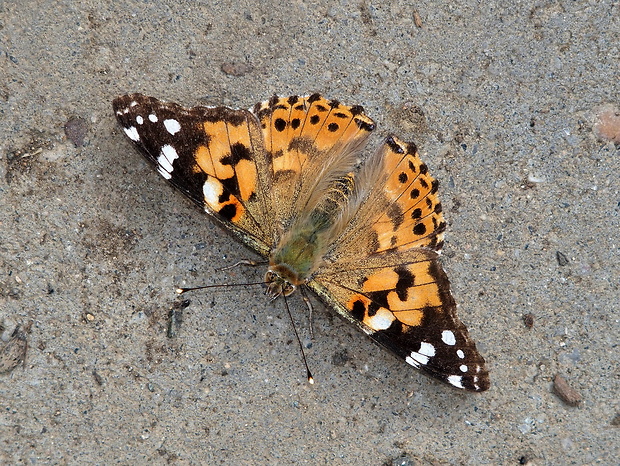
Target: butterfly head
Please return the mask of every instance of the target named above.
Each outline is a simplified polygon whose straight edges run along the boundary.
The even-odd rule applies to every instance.
[[[281,265],[271,265],[265,275],[264,281],[267,287],[265,294],[273,298],[276,298],[280,296],[289,296],[297,289],[298,281],[296,275],[288,266],[279,264]]]

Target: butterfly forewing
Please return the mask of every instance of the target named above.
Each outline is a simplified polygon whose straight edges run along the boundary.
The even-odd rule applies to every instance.
[[[271,214],[284,229],[289,228],[294,220],[309,210],[308,202],[312,199],[314,193],[322,191],[321,181],[325,180],[327,174],[334,175],[339,169],[343,174],[353,166],[352,156],[357,148],[364,144],[368,136],[374,129],[374,122],[363,113],[363,108],[359,106],[348,107],[335,100],[328,100],[318,94],[305,97],[292,96],[287,98],[275,96],[268,101],[257,104],[254,109],[262,127],[265,148],[271,162],[273,184],[272,189],[274,204]]]
[[[262,254],[267,256],[272,240],[274,227],[268,214],[271,205],[267,159],[262,143],[262,133],[253,114],[245,110],[234,110],[224,107],[196,107],[189,109],[140,94],[121,96],[113,101],[113,105],[117,118],[125,132],[162,176],[207,212],[219,220],[241,240]]]

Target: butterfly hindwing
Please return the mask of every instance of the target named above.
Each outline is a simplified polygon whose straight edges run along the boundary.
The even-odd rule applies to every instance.
[[[465,327],[456,316],[456,304],[451,294],[449,282],[434,251],[420,248],[407,251],[394,251],[373,254],[363,260],[346,262],[321,268],[308,285],[339,312],[378,342],[389,349],[408,363],[432,376],[456,387],[476,391],[484,391],[490,386],[484,360],[478,352]]]

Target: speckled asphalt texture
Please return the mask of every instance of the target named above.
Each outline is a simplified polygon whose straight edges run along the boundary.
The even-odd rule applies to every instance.
[[[0,5],[0,351],[19,340],[11,339],[16,327],[28,343],[24,361],[16,367],[0,357],[0,462],[4,464],[466,464],[617,464],[620,446],[620,268],[620,133],[615,116],[620,104],[620,5],[613,1],[456,2],[292,2],[92,2],[7,0]],[[110,100],[131,91],[185,103],[247,107],[272,95],[320,93],[348,104],[361,104],[379,125],[370,146],[390,132],[417,143],[439,186],[448,226],[443,260],[463,319],[489,364],[493,385],[484,395],[463,394],[427,378],[384,351],[315,300],[314,338],[310,346],[306,305],[298,298],[290,303],[317,383],[308,385],[283,302],[270,302],[256,286],[195,292],[182,300],[174,295],[175,285],[260,282],[262,268],[219,269],[243,259],[256,259],[150,169],[116,125]],[[573,407],[556,393],[552,382],[558,373],[583,400]]]

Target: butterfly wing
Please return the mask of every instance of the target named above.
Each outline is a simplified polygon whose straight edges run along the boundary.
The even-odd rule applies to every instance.
[[[406,144],[390,135],[374,160],[369,161],[369,174],[362,173],[359,180],[362,187],[361,204],[343,234],[335,241],[329,254],[308,285],[341,314],[378,342],[391,350],[411,365],[453,386],[474,391],[485,391],[490,385],[484,360],[477,350],[465,327],[458,318],[448,279],[438,260],[438,252],[443,244],[445,225],[437,195],[437,182],[429,175],[426,165],[421,161],[414,144]]]
[[[188,108],[139,94],[120,96],[112,102],[117,119],[127,135],[162,176],[204,210],[222,223],[239,240],[258,252],[266,256],[271,248],[275,228],[269,213],[272,208],[270,163],[263,143],[262,130],[256,117],[248,110],[235,110],[225,107],[210,108],[201,106]]]
[[[329,100],[317,94],[305,97],[293,96],[284,98],[275,96],[268,101],[257,104],[253,110],[259,120],[263,131],[264,145],[270,161],[274,207],[270,214],[283,233],[293,224],[295,219],[307,213],[316,195],[324,193],[330,182],[353,169],[358,149],[366,142],[368,136],[375,128],[374,122],[365,115],[362,106],[346,106],[335,100]]]

